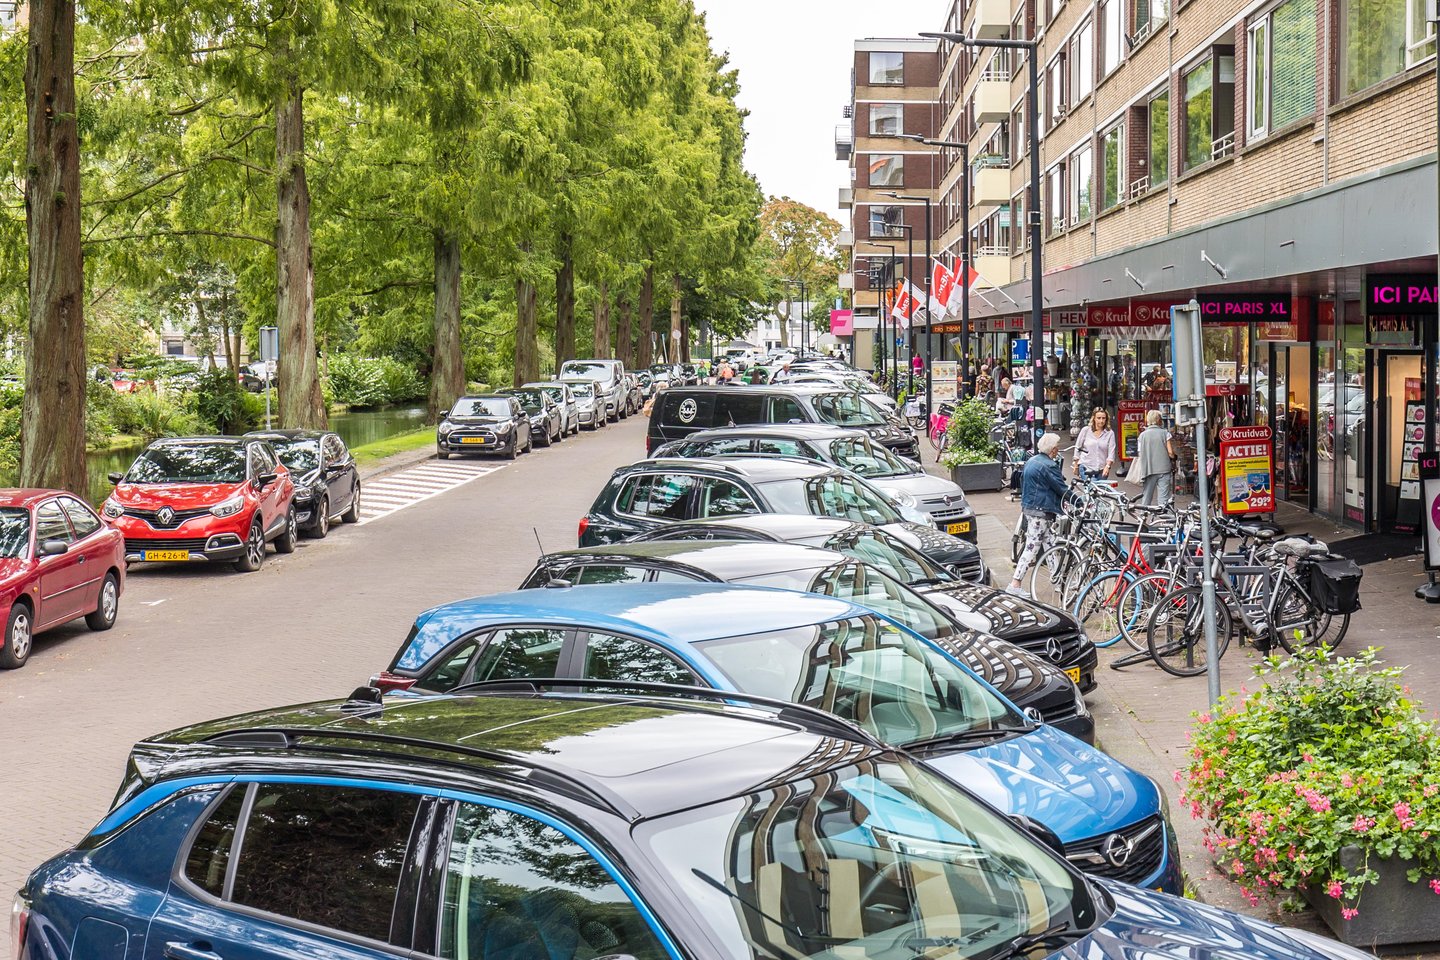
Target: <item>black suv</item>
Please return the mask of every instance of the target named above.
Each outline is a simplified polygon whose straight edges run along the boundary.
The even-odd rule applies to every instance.
[[[655,403],[647,431],[647,454],[666,443],[684,438],[697,431],[711,428],[762,423],[819,423],[860,429],[895,452],[913,459],[919,455],[915,434],[902,423],[890,417],[855,392],[837,388],[770,386],[669,388]]]
[[[963,624],[1022,648],[1059,666],[1085,693],[1094,689],[1098,654],[1094,644],[1071,614],[1030,598],[1020,597],[975,582],[989,579],[970,570],[957,577],[890,530],[839,519],[783,515],[754,515],[671,524],[636,539],[646,541],[749,539],[805,545],[836,551],[866,562],[920,592]]]
[[[717,541],[663,541],[606,545],[545,555],[521,584],[521,589],[545,588],[563,581],[574,585],[690,581],[782,588],[841,597],[868,607],[915,631],[955,658],[1021,708],[1035,711],[1044,721],[1088,743],[1094,743],[1094,721],[1076,686],[1062,669],[1014,645],[968,628],[909,588],[870,564],[831,550],[773,542]]]
[[[303,533],[314,538],[325,538],[335,518],[348,523],[359,522],[361,486],[357,466],[343,440],[336,433],[295,429],[285,430],[254,431],[244,436],[267,441],[290,473],[295,486],[294,501],[297,523]]]
[[[579,546],[593,546],[628,539],[675,522],[711,518],[776,513],[835,517],[881,526],[906,539],[939,565],[961,569],[975,565],[979,554],[977,546],[923,524],[907,522],[889,498],[866,481],[842,469],[801,459],[758,457],[715,457],[699,459],[658,458],[618,468],[580,523]]]
[[[529,452],[533,447],[532,421],[515,396],[492,394],[459,398],[437,425],[437,455],[440,460],[448,459],[451,454],[501,453],[514,460],[520,453]]]

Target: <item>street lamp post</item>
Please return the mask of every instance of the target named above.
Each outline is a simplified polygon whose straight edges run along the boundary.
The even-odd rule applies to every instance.
[[[905,281],[910,287],[914,287],[911,276],[913,270],[914,238],[913,226],[906,224],[891,224],[887,226],[889,230],[898,230],[904,233],[907,245],[906,274]],[[906,318],[907,324],[911,327],[912,335],[909,339],[909,345],[910,355],[907,359],[905,372],[908,380],[913,364],[914,347],[913,336],[913,319],[914,311],[912,307],[910,316]],[[897,387],[899,382],[900,352],[899,344],[896,344],[894,354],[895,383]]]
[[[887,350],[886,350],[884,325],[888,312],[886,297],[886,291],[894,281],[895,274],[896,246],[892,244],[878,243],[872,240],[866,240],[867,245],[889,251],[886,264],[888,276],[888,280],[882,285],[880,293],[880,308],[877,315],[877,322],[876,335],[881,347],[880,356],[880,371],[884,376]]]
[[[1029,91],[1027,98],[1026,119],[1029,144],[1029,193],[1027,217],[1031,248],[1031,335],[1032,387],[1036,406],[1034,427],[1036,439],[1044,432],[1045,405],[1043,352],[1041,348],[1043,337],[1043,303],[1040,192],[1040,144],[1038,126],[1039,73],[1037,60],[1039,51],[1037,40],[982,40],[969,37],[960,32],[921,32],[922,37],[940,39],[967,46],[1026,51]]]
[[[790,279],[786,278],[781,281],[788,286],[798,286],[800,291],[800,298],[801,312],[799,333],[800,337],[800,348],[802,356],[807,346],[807,295],[806,284],[803,279]],[[788,314],[785,322],[789,322]]]
[[[925,263],[923,281],[926,314],[928,319],[924,354],[925,368],[925,399],[927,416],[933,408],[932,343],[935,319],[931,312],[932,240],[931,197],[904,195],[895,192],[887,192],[883,195],[899,200],[924,203],[925,213],[924,236],[924,259]],[[914,342],[914,331],[912,322],[911,333],[911,363],[913,368]]]

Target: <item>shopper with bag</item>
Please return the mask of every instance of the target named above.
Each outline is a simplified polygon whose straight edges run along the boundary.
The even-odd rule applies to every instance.
[[[1013,578],[1006,592],[1021,596],[1028,596],[1021,584],[1023,577],[1037,558],[1048,539],[1052,523],[1060,512],[1062,499],[1068,488],[1055,452],[1061,440],[1057,434],[1046,433],[1036,442],[1037,454],[1029,459],[1024,466],[1021,482],[1021,507],[1025,520],[1025,544],[1017,561]]]
[[[1173,499],[1173,481],[1172,474],[1175,458],[1173,437],[1162,425],[1159,411],[1151,410],[1146,413],[1146,428],[1137,438],[1137,456],[1128,478],[1134,481],[1138,477],[1142,487],[1141,503],[1145,505],[1167,504]]]
[[[1116,458],[1117,446],[1114,432],[1108,426],[1108,412],[1100,407],[1093,410],[1088,426],[1081,429],[1076,441],[1074,465],[1078,479],[1108,479]]]

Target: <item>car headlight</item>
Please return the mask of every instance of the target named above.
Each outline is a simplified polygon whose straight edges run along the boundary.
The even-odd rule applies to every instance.
[[[1077,716],[1082,718],[1089,716],[1089,709],[1081,692],[1078,684],[1072,684],[1072,690]],[[1162,806],[1169,801],[1164,800],[1165,794],[1161,790]]]
[[[1152,777],[1146,777],[1154,786],[1158,793],[1160,806],[1163,816],[1168,823],[1170,819],[1170,805],[1168,796],[1162,785]]]
[[[905,508],[913,509],[918,506],[918,502],[913,495],[900,491],[889,491],[890,495],[896,504]]]
[[[453,430],[454,426],[448,421],[442,421],[437,428],[439,435],[444,436],[449,434]]]
[[[1315,932],[1289,927],[1281,926],[1276,928],[1277,932],[1296,943],[1314,952],[1317,956],[1337,960],[1374,960],[1373,955],[1347,945]]]
[[[122,516],[124,512],[124,507],[112,499],[107,499],[102,506],[102,512],[105,517],[112,519]]]
[[[244,496],[236,495],[210,508],[210,512],[217,518],[223,518],[235,515],[242,510],[245,505]]]
[[[307,486],[297,486],[294,493],[293,500],[297,502],[307,502],[311,500],[314,495],[313,489]]]

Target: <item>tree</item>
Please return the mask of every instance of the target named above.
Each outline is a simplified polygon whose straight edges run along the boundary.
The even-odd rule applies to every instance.
[[[75,82],[75,0],[31,0],[25,76],[27,123],[25,197],[29,262],[28,278],[29,336],[26,352],[26,383],[22,411],[20,479],[22,486],[86,490],[85,437],[86,367],[83,259],[81,241],[80,153]]]
[[[781,305],[791,302],[798,289],[785,281],[804,281],[811,297],[836,284],[840,266],[837,244],[840,224],[824,213],[787,197],[772,198],[765,203],[760,216],[760,252],[765,262],[764,271],[769,280],[769,295],[766,300],[771,314],[779,322],[782,345],[788,346],[789,318],[782,312]]]

